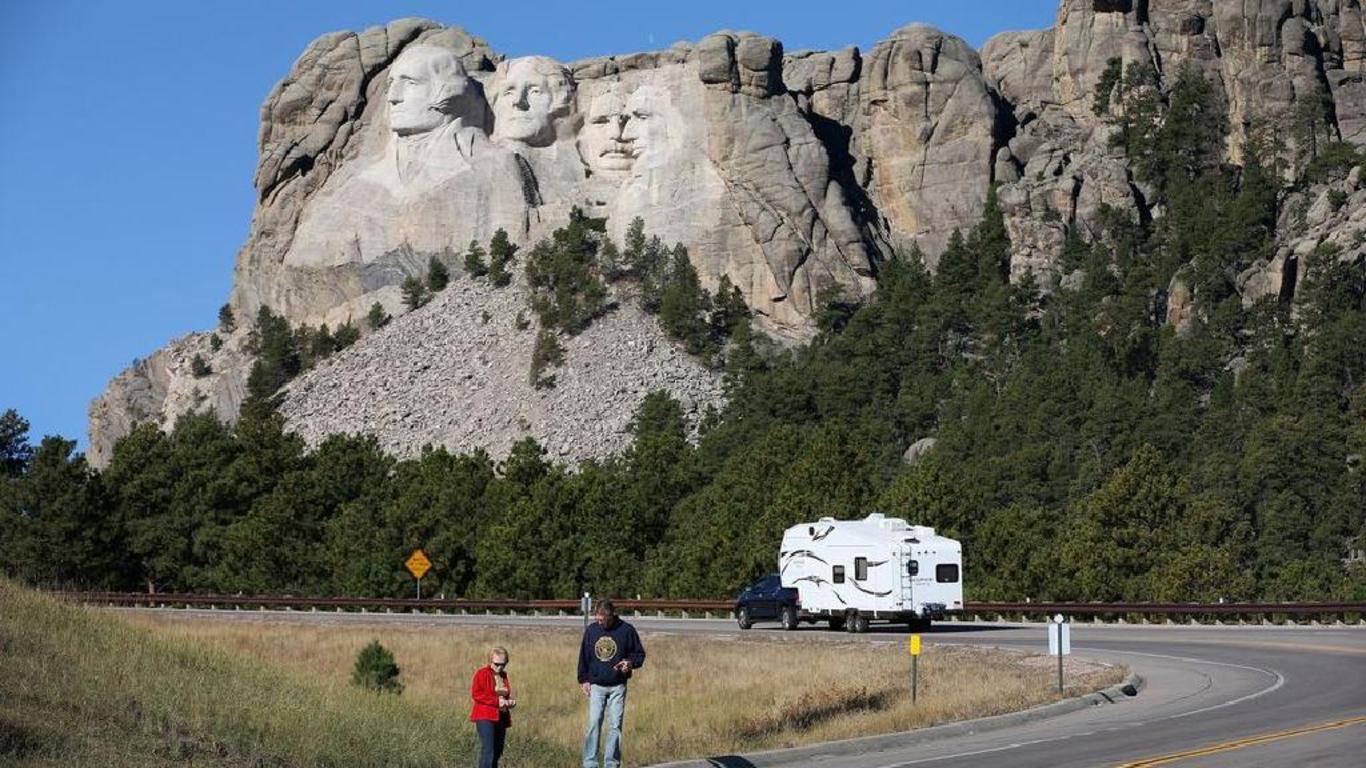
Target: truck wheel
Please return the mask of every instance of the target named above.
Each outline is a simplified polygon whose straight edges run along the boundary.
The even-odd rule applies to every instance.
[[[845,619],[842,617],[832,617],[828,620],[830,631],[842,631],[845,627]]]
[[[784,606],[781,611],[780,618],[782,628],[787,631],[791,631],[797,629],[799,623],[797,613],[794,607],[790,606]]]
[[[861,634],[867,632],[869,627],[869,620],[866,616],[859,614],[854,616],[851,622],[852,632]]]
[[[742,607],[737,610],[736,618],[738,627],[742,630],[749,630],[752,626],[752,621],[748,607]]]

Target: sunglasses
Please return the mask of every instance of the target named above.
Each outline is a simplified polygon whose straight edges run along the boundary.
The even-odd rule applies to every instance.
[[[507,666],[507,662],[492,662],[492,666],[499,668],[501,668]]]

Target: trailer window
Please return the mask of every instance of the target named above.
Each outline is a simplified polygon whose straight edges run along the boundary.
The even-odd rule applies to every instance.
[[[957,564],[941,564],[936,566],[936,581],[939,583],[956,583],[959,579],[959,569]]]
[[[866,581],[868,577],[868,560],[864,557],[858,557],[855,561],[855,570],[854,579],[857,581]]]
[[[836,565],[832,567],[832,581],[836,584],[841,584],[845,582],[845,567],[841,565]]]
[[[917,560],[909,560],[907,567],[908,575],[913,576],[918,575],[919,569],[919,565]]]

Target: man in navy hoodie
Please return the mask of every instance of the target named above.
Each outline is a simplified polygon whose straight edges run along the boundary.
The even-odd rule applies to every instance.
[[[578,680],[584,693],[589,699],[588,726],[582,753],[582,768],[598,768],[598,746],[604,711],[608,721],[608,731],[603,763],[605,768],[618,768],[621,764],[621,734],[628,681],[633,671],[644,664],[645,650],[634,627],[618,618],[612,600],[601,600],[594,612],[595,622],[585,628],[578,661]]]

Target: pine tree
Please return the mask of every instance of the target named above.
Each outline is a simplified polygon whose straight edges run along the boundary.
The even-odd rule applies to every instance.
[[[339,347],[336,337],[331,332],[327,325],[323,324],[312,340],[311,356],[314,361],[325,359],[335,352]]]
[[[218,314],[218,319],[219,325],[225,332],[230,333],[234,332],[236,328],[236,322],[234,314],[230,304],[225,304],[220,307]]]
[[[352,684],[370,690],[383,693],[400,694],[404,687],[398,678],[402,674],[393,654],[375,639],[359,651],[352,674]]]
[[[647,241],[644,232],[644,220],[640,217],[634,217],[630,223],[625,236],[624,247],[622,254],[622,265],[625,275],[640,278],[644,272],[644,260]]]
[[[488,274],[489,270],[488,266],[485,261],[485,252],[478,242],[471,240],[464,259],[464,268],[467,274],[475,278],[482,277]]]
[[[671,267],[662,288],[659,311],[659,323],[669,336],[682,342],[691,354],[699,354],[708,349],[710,338],[705,318],[711,307],[710,295],[702,289],[696,270],[692,265],[686,248],[678,243],[671,254]]]
[[[435,293],[443,291],[449,283],[450,277],[449,271],[444,263],[435,256],[431,256],[429,260],[427,276],[427,287],[431,293]]]
[[[7,409],[0,417],[0,477],[17,477],[25,472],[33,452],[28,440],[29,422],[21,417],[15,409]]]
[[[338,352],[352,346],[360,337],[360,331],[350,320],[339,326],[333,336],[333,350]]]
[[[213,370],[200,353],[196,353],[193,357],[191,363],[191,369],[192,375],[196,378],[202,378],[211,374]]]
[[[516,245],[512,244],[505,229],[499,228],[492,237],[489,248],[490,264],[489,274],[492,285],[499,288],[508,286],[512,279],[510,267],[518,249]]]
[[[403,301],[410,311],[420,308],[428,302],[429,296],[425,285],[422,280],[414,276],[410,276],[403,281],[402,288]]]
[[[613,241],[605,238],[600,247],[597,259],[600,270],[604,278],[610,281],[616,281],[626,276],[627,272],[620,252]]]
[[[713,335],[718,338],[729,338],[738,326],[749,323],[750,310],[738,286],[733,285],[727,276],[723,275],[719,279],[713,302],[713,308],[708,319]]]
[[[555,334],[548,330],[543,330],[538,334],[530,365],[529,376],[531,384],[537,389],[553,388],[555,384],[555,376],[545,374],[546,368],[562,366],[564,359],[564,350]]]
[[[372,304],[367,316],[367,321],[371,330],[377,330],[387,325],[391,319],[390,315],[386,312],[382,304],[376,302]]]

